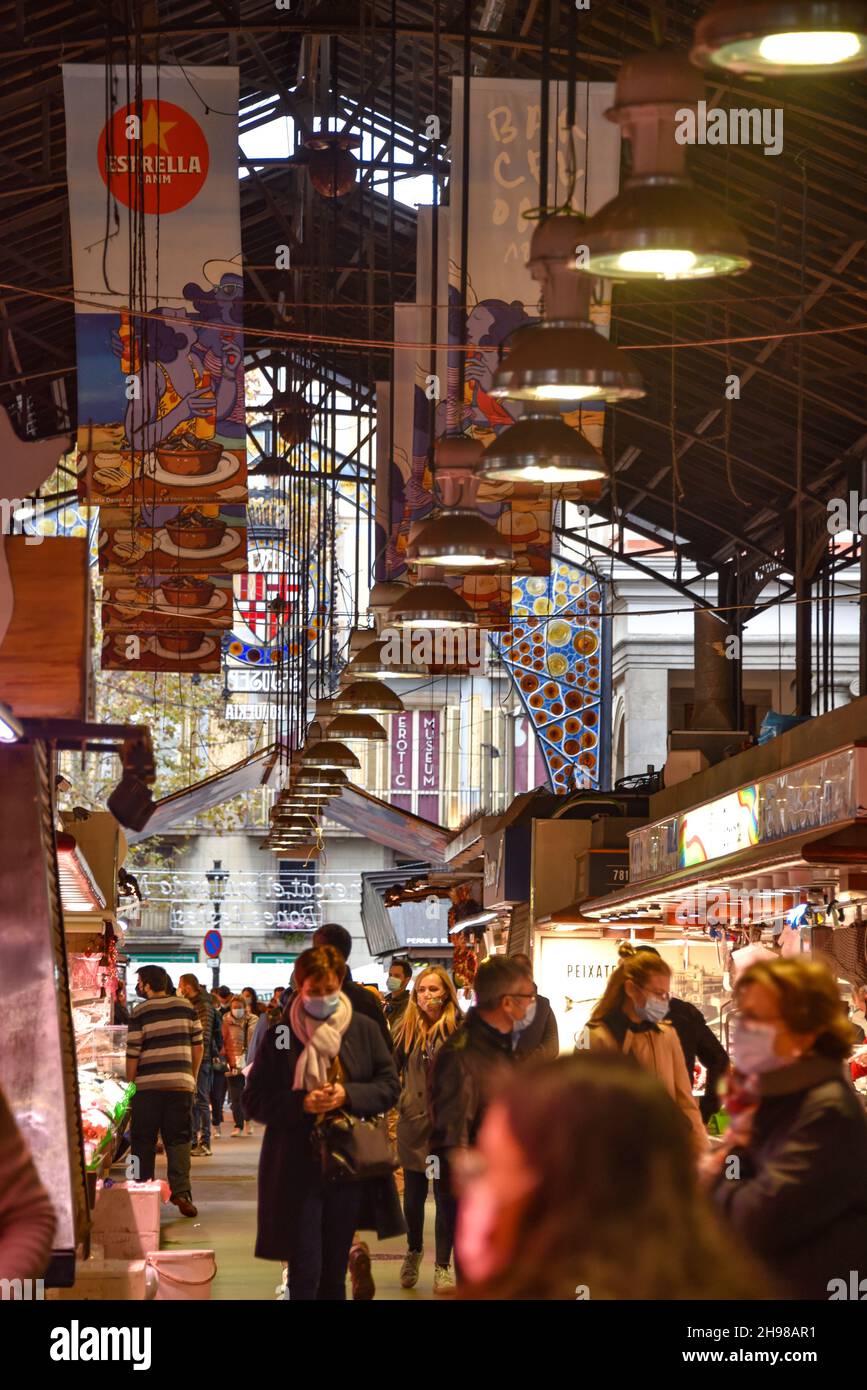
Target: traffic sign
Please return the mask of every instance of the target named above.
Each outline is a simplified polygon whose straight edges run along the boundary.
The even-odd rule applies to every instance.
[[[213,929],[206,933],[203,944],[205,953],[209,958],[219,957],[222,947],[222,937],[220,931]]]

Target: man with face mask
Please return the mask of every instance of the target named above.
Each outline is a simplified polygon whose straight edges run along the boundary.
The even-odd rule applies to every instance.
[[[383,1004],[385,1015],[392,1034],[404,1015],[410,998],[409,986],[412,981],[412,968],[408,961],[401,959],[394,959],[391,963],[386,984],[387,994]]]
[[[430,1079],[431,1155],[437,1161],[441,1186],[441,1201],[453,1240],[458,1208],[451,1174],[456,1151],[473,1147],[490,1097],[502,1076],[515,1063],[512,1037],[516,1024],[524,1019],[536,999],[535,987],[523,966],[506,956],[491,956],[479,963],[474,982],[476,1002],[466,1015],[464,1025],[449,1037],[435,1057]]]
[[[522,1062],[532,1059],[539,1060],[556,1058],[560,1052],[558,1027],[550,1002],[546,997],[537,994],[535,1002],[529,1006],[523,1019],[517,1021],[513,1033],[513,1043],[516,1060]],[[533,983],[532,963],[526,954],[516,953],[509,958],[523,967],[529,980]]]

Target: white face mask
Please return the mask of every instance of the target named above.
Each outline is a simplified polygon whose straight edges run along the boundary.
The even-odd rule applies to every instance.
[[[245,1018],[246,1010],[243,1008],[233,1008],[232,1012],[234,1017],[239,1020]]]
[[[776,1032],[773,1024],[737,1019],[734,1026],[731,1047],[732,1061],[736,1069],[746,1076],[761,1074],[775,1070],[786,1065],[786,1059],[777,1055],[775,1046]]]

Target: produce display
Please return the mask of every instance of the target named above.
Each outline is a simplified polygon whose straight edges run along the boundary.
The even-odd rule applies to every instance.
[[[99,1075],[93,1067],[80,1065],[78,1069],[78,1079],[85,1152],[85,1160],[88,1171],[98,1170],[107,1149],[124,1125],[131,1098],[135,1091],[134,1083],[124,1083],[111,1076]]]

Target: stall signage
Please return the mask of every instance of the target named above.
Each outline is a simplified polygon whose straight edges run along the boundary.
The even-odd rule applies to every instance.
[[[557,1021],[561,1052],[570,1053],[581,1044],[583,1031],[595,1004],[605,991],[610,976],[619,963],[617,941],[613,939],[576,939],[559,933],[548,935],[540,932],[537,937],[534,959],[534,977],[539,993],[548,998]]]
[[[412,711],[404,711],[391,717],[391,781],[392,793],[390,799],[392,805],[407,810],[411,809],[412,799],[413,767],[413,748]]]
[[[688,812],[680,817],[678,856],[678,866],[682,868],[711,861],[750,847],[760,842],[758,787],[753,784]]]
[[[630,883],[639,883],[703,863],[709,863],[748,848],[856,818],[867,801],[867,749],[848,747],[743,787],[734,792],[677,815],[630,832]]]

